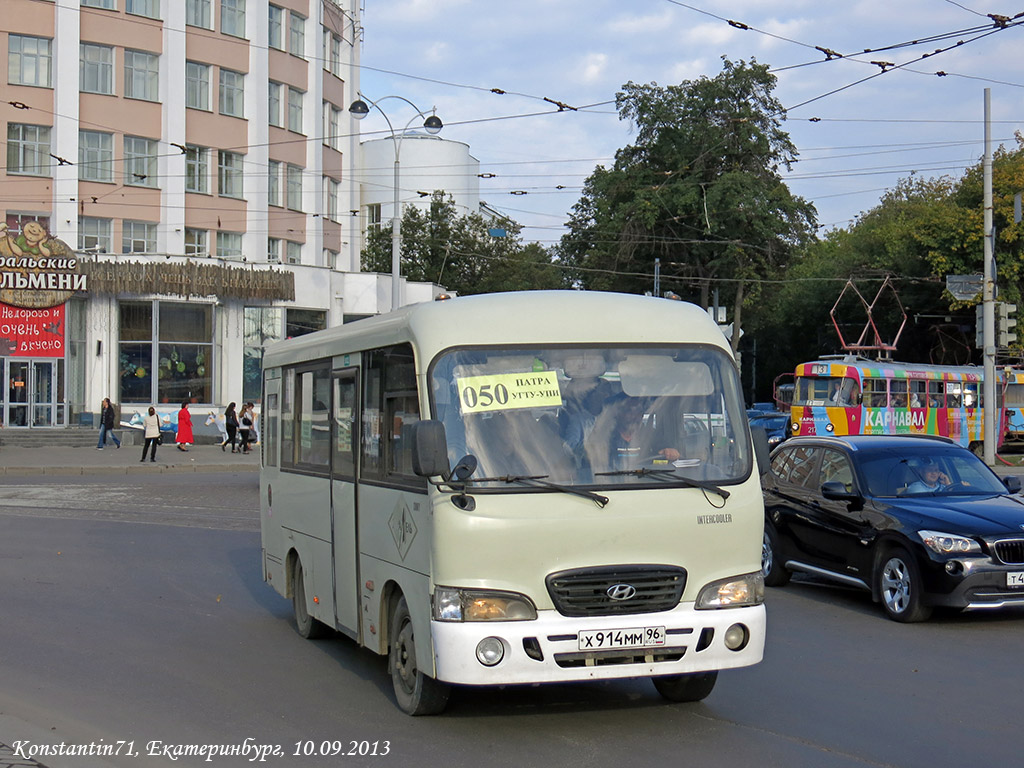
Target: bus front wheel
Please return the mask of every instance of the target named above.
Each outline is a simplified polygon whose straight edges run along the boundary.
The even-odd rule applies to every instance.
[[[304,581],[304,571],[301,561],[297,559],[294,565],[292,576],[292,593],[293,609],[297,630],[300,636],[307,639],[315,639],[327,636],[329,629],[326,625],[311,616],[308,611]]]
[[[445,710],[451,687],[423,673],[417,666],[414,628],[404,595],[396,604],[391,618],[389,635],[390,639],[389,666],[397,702],[403,711],[412,716],[437,714]]]
[[[711,693],[717,680],[718,671],[712,671],[704,673],[696,673],[653,677],[652,682],[659,693],[665,698],[674,702],[693,702],[703,700]]]

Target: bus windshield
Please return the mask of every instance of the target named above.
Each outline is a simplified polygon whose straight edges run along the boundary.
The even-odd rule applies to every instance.
[[[444,423],[451,465],[467,454],[479,462],[471,480],[474,486],[512,488],[516,478],[573,486],[604,487],[712,481],[718,485],[740,482],[750,474],[752,463],[736,369],[727,354],[715,347],[691,345],[670,348],[632,347],[457,349],[440,354],[431,367],[430,378],[435,418]]]

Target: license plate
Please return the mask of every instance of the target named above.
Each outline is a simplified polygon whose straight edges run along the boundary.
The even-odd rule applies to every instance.
[[[1008,572],[1006,575],[1006,583],[1008,587],[1024,587],[1024,571],[1020,572]]]
[[[666,630],[665,626],[651,627],[580,631],[578,637],[579,651],[610,649],[621,649],[665,646],[666,640]]]

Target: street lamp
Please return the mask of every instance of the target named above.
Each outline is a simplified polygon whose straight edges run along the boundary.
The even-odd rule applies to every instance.
[[[404,97],[391,95],[368,103],[362,99],[358,99],[350,105],[349,111],[356,120],[363,120],[372,108],[376,108],[384,118],[391,133],[395,151],[394,168],[394,191],[392,221],[392,311],[398,308],[400,300],[400,287],[401,217],[399,191],[400,187],[400,155],[401,141],[408,129],[417,118],[424,118],[423,127],[429,134],[436,135],[444,127],[441,119],[437,117],[434,110],[428,115],[421,110],[412,102]],[[396,99],[405,102],[417,112],[400,131],[396,131],[387,115],[378,104],[387,99]]]

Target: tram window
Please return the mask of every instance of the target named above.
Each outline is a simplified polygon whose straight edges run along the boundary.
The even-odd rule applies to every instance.
[[[977,383],[965,383],[963,386],[963,405],[967,408],[975,408],[980,406],[979,388]]]
[[[946,407],[955,408],[961,407],[963,401],[962,392],[962,386],[960,382],[948,382],[946,385]]]
[[[890,383],[890,402],[893,407],[906,407],[908,404],[908,382],[905,380],[892,380]]]
[[[886,407],[888,403],[887,388],[887,380],[883,379],[865,379],[863,383],[863,404],[867,407]]]
[[[927,402],[927,382],[923,380],[911,380],[909,383],[909,406],[915,408],[924,407]]]
[[[945,398],[943,382],[939,381],[929,381],[927,384],[927,402],[929,407],[944,407],[945,403]]]
[[[1019,407],[1024,405],[1024,384],[1011,383],[1007,386],[1005,398],[1006,405],[1009,407]]]

